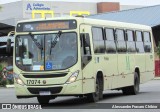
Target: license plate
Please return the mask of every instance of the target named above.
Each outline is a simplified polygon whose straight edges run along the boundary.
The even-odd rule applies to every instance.
[[[49,91],[41,91],[39,92],[40,96],[52,95],[51,94],[51,92]]]

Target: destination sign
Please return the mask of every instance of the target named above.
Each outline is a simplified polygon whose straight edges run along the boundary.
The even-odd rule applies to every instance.
[[[52,20],[54,21],[45,21],[33,22],[19,23],[17,26],[16,31],[19,32],[34,32],[47,31],[62,30],[76,29],[77,28],[77,24],[75,20],[62,20],[58,21]]]

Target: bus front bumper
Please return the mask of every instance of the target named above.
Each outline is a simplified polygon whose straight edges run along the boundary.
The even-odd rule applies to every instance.
[[[45,92],[47,93],[46,95],[53,95],[57,96],[70,95],[72,94],[77,95],[83,94],[82,91],[82,80],[79,80],[74,82],[73,83],[57,85],[42,86],[38,86],[34,85],[36,86],[20,85],[15,83],[15,86],[16,96],[20,97],[23,96],[29,97],[43,95],[43,94],[40,93],[44,93],[45,96]]]

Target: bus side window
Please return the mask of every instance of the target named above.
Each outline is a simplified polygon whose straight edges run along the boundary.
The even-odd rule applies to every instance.
[[[144,46],[143,42],[142,33],[141,31],[136,31],[136,49],[138,53],[144,53]]]
[[[105,51],[105,44],[104,39],[103,35],[104,37],[103,32],[103,28],[99,27],[92,27],[92,35],[93,39],[94,53],[96,54],[100,54],[105,53],[106,49]]]
[[[151,37],[149,32],[143,32],[144,42],[144,48],[145,52],[151,52]]]
[[[120,53],[125,53],[127,51],[126,46],[126,44],[124,34],[124,30],[120,29],[116,29],[115,35],[116,33],[117,47],[117,51]]]
[[[106,52],[109,53],[116,53],[116,46],[114,36],[114,29],[108,28],[105,29],[106,37],[105,44],[106,48]]]
[[[136,52],[135,43],[134,35],[134,31],[132,30],[126,30],[126,35],[127,39],[126,37],[127,41],[126,39],[127,43],[127,50],[129,53],[134,52]]]

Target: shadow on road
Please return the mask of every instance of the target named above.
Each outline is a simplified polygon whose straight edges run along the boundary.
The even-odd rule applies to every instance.
[[[110,103],[106,104],[108,103],[90,103],[87,99],[86,97],[80,98],[77,97],[73,98],[65,99],[57,101],[52,100],[49,104],[41,106],[45,109],[45,108],[48,109],[95,109],[106,108],[103,106],[106,106]],[[107,93],[103,94],[103,99],[101,101],[113,99],[123,97],[132,96],[136,96],[134,95],[122,95],[124,94],[120,92],[118,93]],[[145,94],[148,92],[141,92],[137,95]]]
[[[90,109],[95,108],[93,109],[98,108],[99,108],[99,107],[101,103],[90,103],[87,99],[86,97],[82,98],[74,97],[76,98],[72,98],[58,101],[54,101],[54,100],[48,104],[47,105],[43,105],[43,108],[50,109],[50,108],[53,109]],[[124,97],[126,96],[121,93],[108,93],[103,95],[103,99],[101,101],[114,98],[119,97],[125,96]]]

